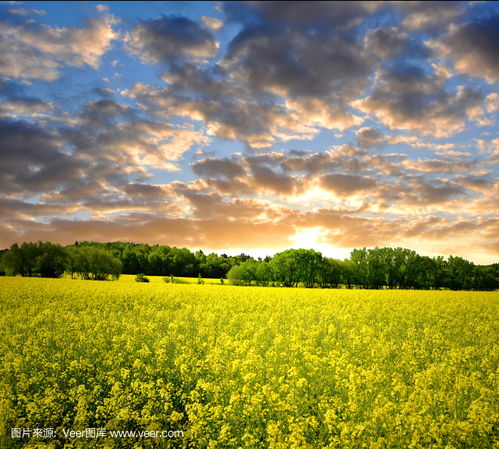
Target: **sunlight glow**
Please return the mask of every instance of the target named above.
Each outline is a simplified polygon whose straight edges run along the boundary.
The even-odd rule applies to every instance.
[[[297,231],[293,237],[293,247],[296,248],[313,249],[322,253],[323,256],[330,257],[342,260],[349,257],[350,251],[351,250],[335,247],[328,243],[327,244],[328,238],[327,232],[320,226],[304,228],[297,228]]]

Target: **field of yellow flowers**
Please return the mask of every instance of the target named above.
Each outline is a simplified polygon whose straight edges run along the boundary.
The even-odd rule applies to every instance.
[[[0,279],[0,393],[1,447],[60,448],[332,448],[403,448],[488,449],[496,447],[499,416],[497,374],[498,351],[497,334],[499,295],[495,292],[319,290],[152,283],[112,282],[4,277]],[[183,431],[172,438],[157,437],[159,431]],[[115,430],[144,432],[138,436],[111,434]]]

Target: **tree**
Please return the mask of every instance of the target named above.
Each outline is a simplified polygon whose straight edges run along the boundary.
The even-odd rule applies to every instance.
[[[239,269],[239,277],[243,285],[251,285],[253,281],[257,281],[257,271],[258,263],[252,259],[248,259],[248,260],[240,264]]]
[[[10,249],[3,254],[1,263],[4,270],[8,275],[34,276],[51,277],[59,277],[64,273],[67,256],[66,250],[59,245],[48,242],[43,242],[31,243],[24,242],[20,246],[16,243],[11,245]]]
[[[68,263],[68,269],[72,274],[77,273],[84,279],[99,280],[106,280],[109,278],[115,279],[119,278],[122,269],[122,265],[118,258],[113,257],[111,253],[105,250],[89,246],[82,246],[78,247],[72,247],[69,252]]]
[[[385,270],[388,264],[385,265],[383,258],[383,254],[382,249],[378,248],[368,250],[367,255],[367,286],[370,288],[380,288],[384,286],[386,282],[385,275]]]
[[[322,254],[313,250],[299,249],[290,249],[276,254],[272,259],[270,264],[274,274],[274,280],[281,285],[288,287],[297,287],[301,281],[305,287],[313,287],[318,280],[319,273],[322,262]]]
[[[241,279],[241,273],[240,266],[238,265],[233,265],[227,274],[227,278],[232,285],[241,285],[244,283]]]
[[[256,280],[258,285],[265,286],[269,285],[274,279],[274,274],[271,266],[269,262],[262,261],[257,264],[256,273]]]
[[[155,275],[164,275],[172,271],[172,263],[170,255],[170,247],[166,246],[155,246],[148,254],[147,258],[148,274]]]
[[[472,280],[474,268],[474,264],[460,257],[455,257],[451,255],[448,259],[447,264],[448,287],[453,290],[457,290],[462,289],[466,290],[472,288]]]
[[[179,248],[173,247],[170,251],[169,255],[172,265],[172,272],[177,276],[195,276],[197,271],[197,267],[195,255],[186,248]]]
[[[349,290],[355,281],[356,275],[356,267],[354,263],[348,259],[344,259],[346,260],[340,261],[340,282],[345,285]]]
[[[18,244],[14,242],[11,246],[9,250],[3,253],[1,261],[2,268],[7,275],[12,276],[19,274],[23,276],[27,275],[25,269],[22,251]]]
[[[134,281],[144,283],[148,283],[150,282],[149,278],[148,278],[143,274],[137,274]]]
[[[342,262],[338,260],[331,258],[324,257],[318,273],[318,283],[321,288],[326,288],[337,287],[341,280]]]
[[[67,262],[67,251],[59,245],[48,242],[44,243],[40,242],[38,244],[38,251],[39,255],[36,257],[35,264],[35,271],[42,277],[56,278],[61,276],[64,274]]]
[[[366,248],[361,249],[356,249],[352,250],[351,254],[350,259],[353,264],[354,268],[354,283],[358,285],[367,286],[368,282],[368,254]]]

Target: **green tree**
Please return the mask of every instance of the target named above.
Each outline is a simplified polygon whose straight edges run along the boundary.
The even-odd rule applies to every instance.
[[[227,274],[227,278],[232,285],[241,285],[244,283],[241,279],[241,273],[240,266],[238,265],[233,265],[230,269]]]
[[[256,278],[257,284],[263,286],[267,286],[274,281],[274,274],[271,266],[269,262],[262,261],[257,264],[256,273]]]
[[[305,287],[313,287],[318,280],[322,262],[322,255],[314,250],[298,249],[290,249],[276,254],[272,259],[270,263],[274,274],[274,280],[281,285],[288,287],[297,287],[301,281]]]
[[[69,252],[68,263],[68,271],[79,274],[83,279],[100,280],[105,280],[109,278],[116,279],[120,276],[122,268],[121,262],[106,250],[90,246],[73,247]]]
[[[43,243],[39,241],[38,246],[38,255],[35,261],[35,271],[42,277],[56,278],[61,276],[64,274],[68,256],[67,251],[62,246],[48,242]]]

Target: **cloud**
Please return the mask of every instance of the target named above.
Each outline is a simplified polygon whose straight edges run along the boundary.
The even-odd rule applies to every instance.
[[[484,249],[497,241],[497,222],[487,219],[497,210],[499,187],[495,175],[499,154],[499,141],[493,133],[499,98],[490,85],[462,74],[497,80],[493,6],[458,3],[386,2],[287,2],[224,2],[219,5],[217,17],[201,16],[197,20],[171,15],[120,23],[97,3],[88,11],[99,16],[79,28],[41,25],[24,15],[4,13],[0,23],[0,187],[4,196],[0,202],[0,242],[33,239],[73,242],[84,234],[86,239],[146,241],[207,249],[252,248],[284,249],[292,245],[300,231],[314,229],[332,246],[344,248],[412,244],[416,250],[427,239],[427,247],[436,252],[455,247],[466,255],[465,245]],[[103,72],[73,71],[56,84],[66,66],[98,69],[110,49]],[[113,67],[127,68],[120,79],[112,77]]]
[[[447,158],[443,157],[439,159],[429,159],[405,160],[400,164],[407,170],[430,173],[446,173],[469,172],[478,166],[479,162],[477,159],[470,159],[465,156],[467,155],[461,155],[457,154]]]
[[[20,116],[39,117],[43,117],[45,113],[53,109],[55,104],[46,102],[36,98],[13,98],[0,104],[0,116],[5,117],[16,118]]]
[[[334,34],[307,35],[291,29],[279,30],[268,28],[250,28],[243,31],[232,41],[229,52],[222,66],[231,73],[232,77],[251,89],[255,95],[272,96],[283,99],[290,113],[297,113],[310,126],[344,129],[358,123],[358,119],[346,108],[347,103],[358,97],[366,86],[370,70],[370,58],[356,42]]]
[[[370,127],[365,127],[360,129],[356,132],[356,136],[358,145],[369,148],[370,147],[376,147],[381,145],[385,143],[385,138],[383,134],[378,130],[374,128]]]
[[[408,34],[396,27],[381,27],[368,30],[364,39],[367,49],[383,58],[389,58],[399,53],[405,46]]]
[[[101,57],[110,49],[111,41],[117,37],[113,29],[115,19],[111,16],[105,16],[95,19],[91,19],[84,28],[78,29],[72,27],[58,28],[42,25],[36,26],[31,24],[17,23],[11,23],[5,20],[0,22],[0,52],[3,56],[0,60],[0,75],[20,79],[37,79],[45,81],[53,81],[59,78],[60,68],[65,65],[80,67],[87,65],[95,69],[99,67]]]
[[[13,8],[15,9],[10,9],[7,11],[11,14],[22,16],[27,16],[31,14],[44,15],[47,13],[43,10],[35,9],[17,8]]]
[[[102,4],[98,4],[95,6],[97,10],[98,11],[102,13],[108,13],[110,9],[108,5]]]
[[[245,172],[240,163],[237,162],[232,159],[228,158],[219,159],[215,158],[208,158],[191,164],[193,171],[199,176],[215,177],[222,176],[232,179],[243,175]]]
[[[202,132],[195,130],[190,124],[171,124],[165,121],[147,120],[138,118],[139,113],[136,109],[120,104],[108,99],[85,103],[76,126],[65,130],[64,135],[68,143],[74,146],[80,156],[134,167],[136,172],[143,171],[148,167],[159,168],[169,170],[179,170],[174,163],[193,147],[207,145],[208,139]]]
[[[154,64],[159,63],[171,63],[185,58],[198,61],[216,56],[218,45],[209,31],[196,22],[181,16],[162,16],[158,18],[140,22],[127,37],[129,51],[138,56],[145,62]]]
[[[377,186],[378,183],[373,178],[362,177],[354,175],[338,174],[329,174],[321,177],[320,182],[322,187],[335,193],[341,196],[348,196],[356,194],[356,193],[373,191]]]
[[[269,167],[260,164],[252,158],[249,162],[252,170],[252,176],[255,183],[255,186],[258,190],[269,191],[279,195],[295,195],[303,191],[304,187],[303,183],[296,177],[285,174],[277,173]]]
[[[316,28],[335,28],[348,30],[383,6],[377,2],[360,1],[356,2],[315,2],[312,8],[309,3],[297,1],[288,3],[284,9],[278,1],[254,1],[241,5],[230,2],[223,2],[224,11],[230,20],[238,22],[248,26],[252,26],[263,23],[269,26],[277,27],[284,26],[292,26],[299,29]]]
[[[484,78],[491,83],[499,81],[499,14],[496,14],[478,21],[469,23],[451,25],[447,34],[442,38],[430,44],[443,58],[451,59],[454,63],[457,70],[462,73],[476,77]]]
[[[123,186],[123,190],[127,195],[133,199],[144,199],[148,200],[163,199],[173,196],[172,190],[166,186],[162,185],[158,185],[139,183],[131,183],[127,183],[127,184]]]
[[[275,244],[287,248],[291,243],[291,237],[294,232],[291,224],[267,222],[269,223],[233,222],[223,219],[200,220],[179,218],[163,218],[148,214],[133,214],[110,220],[53,220],[45,224],[19,220],[17,230],[9,229],[8,233],[0,232],[0,245],[7,246],[13,242],[23,240],[27,234],[31,240],[48,240],[64,244],[70,244],[84,235],[86,239],[96,241],[137,241],[154,244],[160,243],[175,246],[187,246],[194,249],[204,248],[223,250],[230,248],[238,248],[241,243],[241,236],[244,236],[244,245],[246,249],[270,247]]]
[[[411,31],[416,30],[435,31],[444,27],[450,22],[458,18],[463,13],[463,2],[455,1],[412,1],[408,2],[397,2],[397,5],[405,15],[402,24]]]
[[[459,211],[463,206],[463,200],[470,198],[470,192],[463,186],[445,178],[438,179],[428,179],[420,175],[407,177],[410,183],[399,186],[400,198],[400,204],[420,206],[425,206],[440,205],[451,202],[455,202]]]
[[[220,29],[223,25],[223,21],[220,20],[212,17],[206,16],[202,16],[201,19],[205,25],[205,26],[214,31],[216,31]]]
[[[182,82],[170,77],[171,87],[162,89],[155,89],[143,84],[137,84],[127,95],[139,101],[151,114],[155,114],[163,118],[178,116],[191,120],[204,122],[207,134],[230,140],[241,140],[251,147],[258,149],[272,146],[275,142],[295,138],[311,138],[318,131],[304,125],[299,115],[289,113],[283,105],[269,102],[259,102],[243,93],[229,83],[224,87],[223,82],[214,81],[210,82],[208,77],[205,85],[203,74],[200,78],[190,79],[188,73]]]
[[[390,69],[383,70],[379,75],[370,95],[354,103],[361,111],[373,115],[382,123],[392,129],[414,130],[424,135],[430,135],[436,137],[445,137],[463,130],[467,120],[475,120],[483,115],[484,111],[482,107],[485,103],[485,98],[481,91],[470,87],[459,87],[454,93],[445,89],[446,77],[441,73],[428,74],[419,66],[402,64]]]
[[[81,170],[85,168],[85,163],[60,152],[61,141],[59,137],[33,124],[21,121],[14,121],[6,119],[0,119],[0,190],[5,194],[29,195],[56,188],[63,183],[81,176]]]

